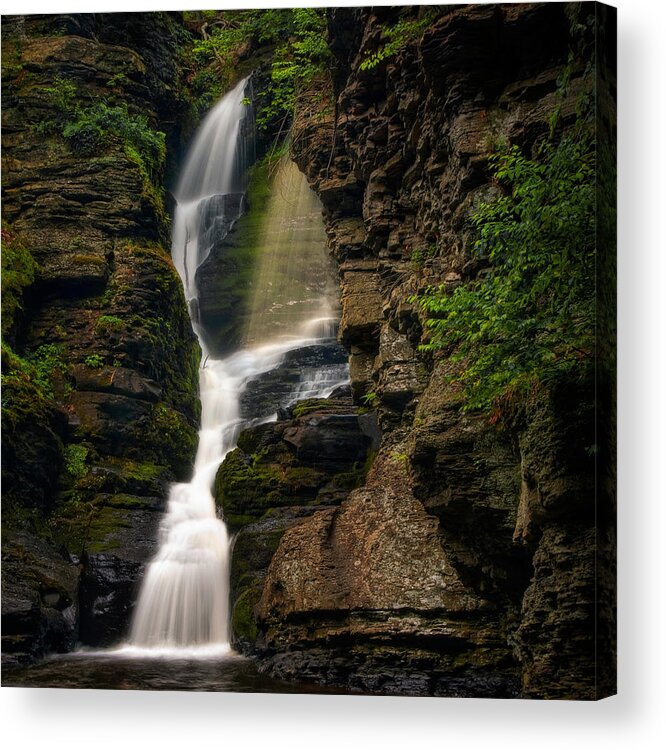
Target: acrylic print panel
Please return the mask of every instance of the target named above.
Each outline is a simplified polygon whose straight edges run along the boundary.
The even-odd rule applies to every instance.
[[[615,9],[593,2],[3,16],[2,23],[3,149],[2,306],[3,449],[2,622],[3,685],[27,686],[598,700],[615,690],[615,254],[614,247]]]

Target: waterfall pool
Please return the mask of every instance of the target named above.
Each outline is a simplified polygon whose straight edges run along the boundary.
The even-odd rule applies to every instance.
[[[334,689],[315,684],[280,681],[260,673],[255,660],[232,653],[204,658],[140,656],[123,656],[111,651],[107,653],[96,651],[53,656],[42,661],[28,666],[2,665],[2,687],[138,690],[174,690],[181,691],[316,694],[345,694],[344,689]]]

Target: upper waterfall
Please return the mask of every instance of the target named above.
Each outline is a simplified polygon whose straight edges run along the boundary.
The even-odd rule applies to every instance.
[[[244,78],[218,103],[205,118],[190,148],[182,174],[175,192],[177,203],[172,235],[172,257],[182,279],[194,328],[205,350],[207,346],[199,324],[196,271],[208,256],[216,236],[222,231],[226,233],[241,214],[247,171],[252,155],[252,108],[246,101],[248,78]]]
[[[242,127],[244,121],[251,112],[251,106],[247,103],[246,92],[248,85],[248,78],[244,78],[226,95],[216,104],[203,120],[188,153],[187,160],[175,191],[175,196],[180,206],[207,196],[220,195],[243,191],[245,186],[245,178],[248,165],[248,155]]]

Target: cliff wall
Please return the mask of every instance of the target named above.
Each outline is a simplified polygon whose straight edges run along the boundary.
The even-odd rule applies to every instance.
[[[117,642],[125,635],[143,564],[153,554],[168,481],[187,478],[196,445],[199,348],[191,330],[180,281],[170,259],[168,218],[162,188],[165,167],[177,152],[184,109],[177,66],[178,20],[166,14],[3,17],[3,356],[3,452],[2,645],[4,658],[23,659],[70,648],[77,639],[92,646]],[[159,132],[165,132],[168,149],[142,149],[159,142]]]
[[[447,357],[422,354],[424,320],[409,297],[434,284],[467,284],[484,271],[470,253],[473,236],[469,219],[478,202],[496,195],[487,160],[501,141],[528,149],[548,132],[555,109],[564,130],[574,124],[579,99],[595,85],[589,66],[590,40],[582,58],[568,59],[580,7],[558,4],[467,6],[446,11],[394,55],[369,66],[363,64],[381,49],[383,27],[398,20],[394,9],[332,9],[328,31],[336,58],[335,91],[319,118],[295,118],[292,152],[322,201],[330,248],[339,265],[342,305],[340,339],[349,351],[353,393],[376,408],[383,441],[365,483],[336,509],[312,515],[285,532],[270,565],[257,613],[259,647],[267,670],[276,676],[303,677],[378,692],[592,699],[613,691],[612,678],[597,673],[596,654],[612,654],[606,619],[595,617],[596,574],[613,566],[601,539],[612,539],[612,507],[596,505],[595,484],[593,383],[558,383],[519,404],[520,421],[502,429],[485,416],[462,412],[463,394],[449,378],[459,366]],[[560,84],[565,67],[570,77],[565,91]]]

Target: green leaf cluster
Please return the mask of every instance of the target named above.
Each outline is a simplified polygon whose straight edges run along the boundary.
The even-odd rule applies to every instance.
[[[545,140],[532,159],[515,146],[491,157],[491,168],[503,194],[495,200],[482,203],[471,218],[477,237],[473,251],[486,267],[475,281],[453,289],[444,284],[412,299],[426,312],[428,340],[421,348],[428,351],[445,349],[462,368],[456,379],[463,385],[467,410],[487,410],[508,393],[565,378],[581,376],[593,359],[595,342],[595,145],[590,129],[582,123],[558,141]]]
[[[10,334],[17,316],[24,309],[24,292],[34,281],[38,270],[38,266],[30,252],[19,238],[11,230],[7,224],[2,227],[1,280],[1,300],[2,334],[3,338]]]
[[[84,365],[91,368],[99,368],[104,366],[104,359],[101,355],[97,354],[92,354],[85,357],[84,361]]]
[[[238,59],[250,45],[273,47],[269,88],[263,93],[264,98],[256,124],[265,129],[278,118],[292,113],[299,94],[309,88],[315,80],[325,72],[331,57],[327,42],[326,10],[322,8],[279,8],[263,10],[224,11],[213,25],[211,33],[193,45],[191,55],[200,69],[195,75],[195,86],[207,81],[212,86],[216,79],[222,83],[219,94],[232,83],[237,74]]]
[[[64,346],[51,344],[41,346],[27,357],[22,357],[15,353],[7,343],[2,342],[2,374],[1,378],[2,390],[3,429],[12,431],[32,421],[48,420],[55,405],[56,380],[66,380],[68,367],[64,359]]]
[[[124,145],[132,147],[141,155],[152,178],[156,177],[164,162],[166,152],[165,134],[151,128],[145,115],[129,113],[126,101],[112,106],[101,99],[88,106],[79,106],[74,110],[72,119],[63,127],[62,134],[75,152],[85,154],[95,153],[114,139],[120,140]]]
[[[146,115],[131,113],[126,102],[111,103],[103,98],[96,98],[85,104],[77,101],[77,88],[72,80],[58,75],[52,85],[43,88],[43,92],[55,112],[53,117],[40,123],[37,130],[46,134],[60,134],[68,143],[73,152],[85,155],[92,155],[107,147],[114,142],[120,142],[131,155],[132,161],[139,161],[142,173],[148,181],[158,181],[166,156],[165,133],[152,129]],[[111,78],[107,84],[114,87],[126,77],[120,73]]]
[[[382,44],[376,51],[368,54],[359,66],[360,70],[370,70],[375,68],[383,61],[392,57],[409,44],[417,40],[442,11],[441,6],[432,6],[421,9],[419,17],[402,17],[393,24],[386,26],[382,31]],[[411,9],[405,11],[411,12]]]
[[[65,468],[69,476],[73,479],[82,479],[88,472],[87,460],[89,451],[87,447],[81,444],[69,444],[64,448],[65,464]]]

